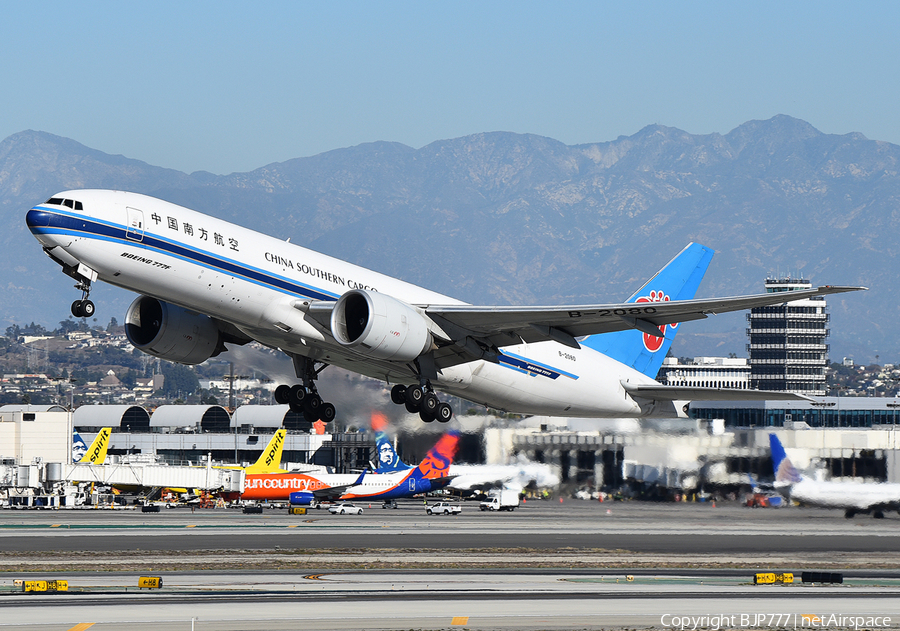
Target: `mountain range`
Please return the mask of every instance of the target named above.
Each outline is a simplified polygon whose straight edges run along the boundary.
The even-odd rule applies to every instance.
[[[802,276],[815,284],[866,285],[871,290],[830,297],[832,360],[848,355],[860,363],[900,359],[900,341],[893,327],[900,317],[900,204],[900,147],[856,134],[826,135],[803,121],[782,114],[768,120],[747,122],[726,134],[696,135],[655,124],[617,140],[571,146],[536,135],[493,132],[434,142],[419,149],[392,142],[375,142],[264,166],[251,172],[216,175],[206,172],[184,173],[84,147],[76,141],[37,131],[23,131],[0,141],[0,216],[6,228],[0,236],[0,260],[6,273],[0,319],[4,325],[34,321],[53,327],[69,316],[69,303],[79,296],[57,266],[44,255],[24,224],[25,210],[64,189],[113,188],[148,194],[232,221],[476,304],[582,304],[622,301],[692,240],[717,251],[697,297],[761,293],[766,277]],[[681,356],[744,354],[746,321],[741,313],[684,325],[672,351]],[[102,325],[115,316],[120,322],[133,295],[98,283],[92,294]]]

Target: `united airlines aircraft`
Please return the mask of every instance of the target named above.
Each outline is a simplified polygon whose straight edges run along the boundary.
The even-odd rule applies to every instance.
[[[582,306],[473,306],[399,280],[162,200],[138,194],[106,190],[64,191],[27,211],[26,223],[47,254],[76,282],[82,296],[71,304],[75,317],[91,317],[96,309],[89,297],[92,284],[99,280],[139,293],[125,315],[127,339],[140,351],[174,362],[196,365],[227,350],[226,344],[243,344],[255,340],[292,358],[298,383],[280,385],[274,396],[311,420],[331,421],[337,411],[317,394],[316,379],[325,366],[334,365],[393,384],[391,400],[427,421],[449,421],[453,410],[437,397],[438,390],[498,409],[525,414],[579,417],[685,416],[689,399],[748,399],[749,391],[665,386],[654,380],[680,322],[702,319],[712,314],[786,302],[783,294],[693,300],[714,252],[705,246],[690,244],[625,303]],[[828,286],[791,292],[791,300],[861,288]],[[794,395],[759,392],[763,399]]]
[[[900,510],[900,483],[877,483],[824,481],[814,480],[801,475],[793,465],[776,434],[772,433],[770,437],[771,453],[775,475],[775,488],[790,499],[809,505],[844,509],[846,518],[851,518],[860,513],[871,513],[874,518],[883,519],[885,511]]]

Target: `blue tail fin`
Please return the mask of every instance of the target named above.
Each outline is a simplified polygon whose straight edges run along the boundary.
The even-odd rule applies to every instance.
[[[406,464],[401,461],[392,444],[385,432],[380,431],[376,433],[376,447],[378,455],[378,462],[375,471],[378,473],[387,473],[411,469],[413,467]]]
[[[774,472],[776,482],[787,483],[799,482],[801,478],[800,474],[795,468],[788,457],[778,437],[774,433],[770,433],[770,446]]]
[[[81,461],[87,451],[87,445],[80,435],[77,430],[73,430],[72,458],[72,462],[77,462]]]
[[[661,334],[658,338],[634,329],[591,336],[580,342],[582,346],[587,346],[639,371],[652,378],[656,377],[677,331],[677,324],[659,326]],[[714,250],[692,242],[625,302],[648,302],[688,300],[693,298],[714,254]]]

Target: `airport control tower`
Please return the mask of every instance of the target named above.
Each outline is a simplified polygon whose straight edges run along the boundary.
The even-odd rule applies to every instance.
[[[828,347],[826,340],[829,334],[825,300],[823,295],[798,301],[772,306],[754,308],[747,316],[749,325],[747,329],[751,388],[794,392],[822,397],[826,394],[826,374]],[[770,278],[765,281],[766,293],[788,292],[812,288],[810,281],[790,278],[774,279]]]

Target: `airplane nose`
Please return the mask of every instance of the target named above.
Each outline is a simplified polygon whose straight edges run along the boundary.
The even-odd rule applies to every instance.
[[[26,213],[26,224],[33,234],[40,231],[40,229],[49,226],[50,218],[50,214],[46,211],[35,208],[33,208]]]

